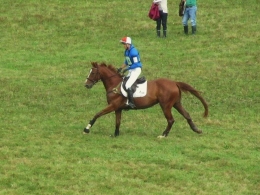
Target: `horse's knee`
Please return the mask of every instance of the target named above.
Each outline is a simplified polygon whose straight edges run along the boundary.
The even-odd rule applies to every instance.
[[[174,119],[170,119],[169,121],[168,119],[168,123],[172,126],[174,124],[175,120]]]

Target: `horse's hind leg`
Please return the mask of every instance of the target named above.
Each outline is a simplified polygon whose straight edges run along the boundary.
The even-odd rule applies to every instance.
[[[165,130],[162,135],[163,136],[157,136],[160,137],[167,137],[171,129],[173,124],[174,124],[174,119],[171,112],[171,107],[168,106],[168,107],[161,105],[161,107],[162,109],[168,124],[167,125],[166,129]]]
[[[202,131],[198,129],[194,123],[193,122],[188,112],[185,110],[180,102],[179,102],[175,104],[174,107],[187,121],[191,129],[195,132],[200,134],[201,132],[202,134]]]

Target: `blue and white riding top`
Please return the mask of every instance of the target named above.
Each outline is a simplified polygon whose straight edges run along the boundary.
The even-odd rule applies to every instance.
[[[140,60],[140,56],[139,53],[136,48],[132,45],[131,45],[128,51],[128,49],[125,50],[125,63],[128,67],[127,66],[127,70],[134,69],[138,67],[142,68],[142,64]]]

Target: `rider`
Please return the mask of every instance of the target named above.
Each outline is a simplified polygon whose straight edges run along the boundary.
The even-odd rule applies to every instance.
[[[120,41],[124,46],[125,50],[124,57],[125,55],[125,60],[124,64],[119,69],[120,72],[123,69],[125,69],[124,72],[128,70],[129,71],[127,77],[129,77],[125,85],[127,92],[128,99],[129,101],[129,105],[131,108],[135,108],[136,107],[133,100],[133,93],[131,88],[133,84],[137,79],[141,73],[142,64],[140,60],[140,56],[138,51],[133,45],[130,37],[123,37]]]

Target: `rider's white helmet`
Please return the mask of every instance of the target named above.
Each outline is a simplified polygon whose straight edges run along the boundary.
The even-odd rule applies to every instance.
[[[131,44],[132,42],[130,37],[123,37],[120,41],[121,43],[126,44]]]

